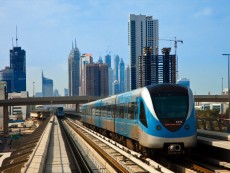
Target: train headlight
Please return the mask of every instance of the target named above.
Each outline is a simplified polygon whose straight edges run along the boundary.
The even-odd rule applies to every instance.
[[[189,130],[188,129],[190,128],[188,124],[186,124],[185,127],[185,129]]]
[[[159,125],[157,125],[156,128],[157,130],[161,130],[162,127]]]

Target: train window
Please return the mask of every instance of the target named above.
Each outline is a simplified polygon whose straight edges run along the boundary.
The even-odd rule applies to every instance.
[[[107,105],[107,116],[110,117],[111,117],[111,105]]]
[[[92,108],[92,115],[95,116],[96,114],[96,108]]]
[[[128,105],[128,114],[127,118],[130,119],[136,119],[137,115],[137,103],[135,102],[129,102]]]
[[[144,106],[143,101],[141,101],[140,104],[140,120],[143,125],[147,127],[148,127],[146,117]]]
[[[120,118],[124,118],[124,112],[125,110],[124,103],[121,103],[119,106],[119,116]]]

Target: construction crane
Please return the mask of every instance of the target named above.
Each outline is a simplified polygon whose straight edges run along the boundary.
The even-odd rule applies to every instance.
[[[176,37],[174,37],[175,39],[174,40],[166,39],[158,39],[160,40],[174,42],[174,46],[176,61],[176,78],[178,79],[179,78],[178,69],[178,65],[177,50],[177,44],[179,41],[182,45],[183,43],[183,41],[181,40],[177,40]]]
[[[169,41],[174,42],[174,45],[175,55],[176,57],[177,51],[177,43],[179,42],[183,44],[183,41],[182,40],[178,40],[177,41],[176,36],[174,40],[166,39],[160,39],[158,40]]]

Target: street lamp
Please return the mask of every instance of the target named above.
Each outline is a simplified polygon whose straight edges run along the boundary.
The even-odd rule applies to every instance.
[[[33,80],[33,96],[34,98],[34,94],[35,86],[34,87],[35,82]]]
[[[230,85],[230,81],[229,76],[230,78],[229,65],[229,60],[230,54],[223,54],[221,55],[228,56],[228,96],[229,106],[229,110],[228,119],[229,117],[228,123],[227,132],[229,132],[230,134],[230,87],[229,89]]]

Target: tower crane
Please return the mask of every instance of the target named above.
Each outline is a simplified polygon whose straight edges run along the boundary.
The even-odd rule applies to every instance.
[[[176,61],[176,76],[177,80],[179,76],[178,73],[178,64],[177,51],[177,44],[179,41],[182,45],[183,43],[183,41],[181,40],[177,40],[176,37],[174,37],[175,39],[174,40],[166,39],[158,39],[160,40],[174,42],[174,46]]]
[[[177,43],[179,42],[183,44],[183,41],[182,40],[178,40],[177,41],[176,36],[174,40],[166,39],[160,39],[158,40],[169,41],[174,42],[174,45],[175,55],[176,57],[177,49]]]

